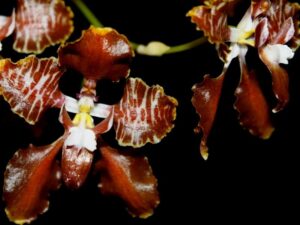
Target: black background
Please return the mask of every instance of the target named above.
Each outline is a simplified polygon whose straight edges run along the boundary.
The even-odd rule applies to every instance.
[[[174,96],[179,102],[175,127],[159,144],[153,145],[148,144],[139,151],[148,157],[159,183],[161,202],[153,216],[145,220],[130,217],[119,200],[102,196],[97,189],[95,178],[91,175],[86,183],[80,190],[72,191],[62,186],[59,191],[51,193],[49,210],[31,224],[103,224],[143,225],[178,224],[213,224],[236,223],[241,224],[277,221],[283,224],[299,224],[299,157],[295,157],[299,149],[299,106],[300,98],[299,89],[300,85],[299,72],[299,51],[286,67],[289,72],[291,98],[288,107],[283,111],[271,116],[276,129],[270,140],[261,140],[252,136],[238,124],[237,113],[233,108],[235,98],[233,93],[239,78],[239,70],[237,60],[233,61],[227,74],[214,126],[209,138],[210,156],[206,163],[200,156],[198,148],[200,138],[192,132],[197,123],[198,117],[193,108],[190,100],[192,96],[191,88],[193,84],[200,82],[205,74],[209,73],[215,76],[220,73],[222,66],[213,46],[208,43],[191,50],[177,54],[160,57],[150,57],[138,55],[132,60],[131,77],[140,77],[149,85],[160,84],[168,95]],[[202,35],[185,15],[188,10],[200,3],[196,0],[108,1],[100,1],[84,0],[104,25],[115,28],[134,42],[146,43],[152,40],[160,40],[170,45],[174,45],[192,40]],[[59,110],[53,108],[47,112],[38,126],[39,130],[27,124],[20,118],[11,112],[7,103],[1,97],[0,102],[0,185],[3,186],[3,172],[8,161],[17,149],[26,147],[30,143],[37,145],[44,145],[52,142],[64,132],[57,119]],[[268,71],[257,57],[256,50],[250,49],[247,59],[250,68],[255,69],[271,106],[276,103],[271,91],[271,79]],[[98,92],[101,101],[109,103],[116,102],[122,92],[122,84],[111,84],[105,81],[99,83]],[[59,86],[66,94],[75,95],[80,89],[80,77],[71,73],[66,73]],[[74,40],[80,36],[81,30],[89,27],[89,23],[69,0],[65,2],[73,9],[75,16],[75,31],[70,39]],[[3,41],[3,50],[0,55],[16,60],[25,56],[11,50],[13,36]],[[1,0],[0,13],[9,14],[9,8],[13,5],[13,1],[5,1]],[[232,21],[237,21],[250,2],[245,2],[239,6]],[[0,225],[10,224],[5,215],[3,202],[0,202]],[[56,56],[56,46],[46,50],[41,56]],[[113,131],[104,137],[114,146]]]

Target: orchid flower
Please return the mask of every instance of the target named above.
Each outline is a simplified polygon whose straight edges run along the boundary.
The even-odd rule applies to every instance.
[[[187,13],[192,18],[192,22],[196,23],[198,29],[203,31],[205,35],[211,43],[215,44],[220,58],[224,63],[222,72],[218,77],[213,78],[205,74],[203,82],[193,86],[194,95],[192,99],[192,103],[200,117],[200,121],[195,131],[203,133],[200,145],[200,152],[203,158],[207,160],[208,154],[208,148],[206,144],[216,113],[225,75],[228,68],[234,58],[239,57],[241,75],[239,84],[235,92],[236,100],[234,107],[239,113],[239,118],[240,124],[248,130],[252,134],[264,139],[266,139],[270,137],[274,129],[270,120],[269,107],[256,79],[254,72],[248,70],[246,62],[246,56],[249,46],[258,49],[259,56],[270,72],[272,76],[273,86],[273,91],[278,101],[277,106],[271,111],[276,112],[281,110],[285,107],[289,99],[288,84],[288,76],[286,70],[279,65],[282,64],[288,64],[288,60],[293,58],[295,51],[300,44],[299,29],[299,21],[298,17],[300,6],[298,3],[290,3],[285,0],[252,0],[250,6],[241,20],[236,27],[227,25],[227,16],[238,1],[235,0],[206,0],[203,5],[195,7]]]
[[[74,42],[62,45],[58,51],[58,61],[55,57],[40,59],[32,55],[15,63],[8,59],[0,60],[0,90],[4,98],[10,105],[13,111],[32,124],[38,121],[45,110],[50,107],[56,107],[61,108],[59,119],[65,130],[64,134],[50,145],[38,147],[31,145],[26,149],[21,149],[17,151],[7,165],[4,181],[3,198],[6,203],[6,212],[9,219],[18,224],[29,223],[35,219],[38,215],[47,211],[49,203],[47,199],[49,191],[57,189],[63,181],[66,186],[73,189],[79,188],[85,181],[90,170],[95,151],[100,150],[101,157],[95,167],[101,175],[98,187],[103,194],[115,195],[120,197],[127,205],[128,210],[132,215],[144,218],[150,216],[159,202],[157,187],[157,180],[153,174],[147,158],[134,156],[111,147],[101,138],[101,134],[108,131],[114,126],[118,143],[122,146],[142,147],[147,143],[158,143],[172,129],[176,114],[177,100],[165,95],[163,88],[157,85],[150,87],[138,78],[128,78],[125,85],[124,94],[119,103],[112,105],[97,103],[96,91],[97,81],[103,79],[115,81],[126,78],[129,74],[129,65],[133,52],[127,38],[111,28],[98,28],[92,27],[83,32],[81,39]],[[58,83],[66,68],[80,73],[83,77],[83,84],[77,99],[65,95],[59,90]],[[93,117],[104,118],[99,124],[94,124]],[[56,162],[56,157],[61,149],[62,153],[60,164]],[[75,113],[74,119],[70,118],[68,112]]]
[[[66,7],[63,0],[17,0],[17,7],[12,11],[12,15],[8,17],[4,16],[0,16],[0,51],[1,49],[1,41],[10,35],[15,31],[15,39],[13,47],[16,51],[23,53],[35,53],[37,54],[42,52],[49,46],[57,44],[66,41],[73,31],[73,13],[69,7]]]

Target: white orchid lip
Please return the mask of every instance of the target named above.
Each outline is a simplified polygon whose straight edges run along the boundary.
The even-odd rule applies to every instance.
[[[71,127],[69,131],[70,133],[68,137],[66,139],[64,144],[66,147],[71,146],[75,146],[80,149],[83,148],[85,148],[90,151],[94,152],[97,148],[96,145],[97,147],[96,137],[94,133],[91,129],[87,129],[82,127],[73,126],[75,127]]]
[[[281,63],[284,64],[288,64],[288,59],[292,59],[294,55],[294,53],[291,48],[290,49],[287,45],[277,44],[273,44],[275,45],[268,44],[263,48],[263,52],[264,54],[270,62],[277,64]]]
[[[83,96],[78,100],[68,96],[65,96],[65,107],[68,112],[77,113],[73,120],[73,125],[69,130],[69,134],[65,141],[64,146],[68,148],[69,147],[84,148],[91,152],[95,151],[97,147],[96,136],[94,132],[91,128],[95,127],[94,126],[93,120],[91,116],[102,118],[107,118],[113,107],[105,104],[95,104],[93,98],[89,96]]]

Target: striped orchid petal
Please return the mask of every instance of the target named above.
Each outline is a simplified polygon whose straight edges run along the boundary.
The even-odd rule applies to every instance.
[[[65,41],[69,37],[73,30],[73,13],[69,7],[66,7],[63,0],[18,0],[17,8],[16,13],[16,29],[15,34],[16,38],[13,46],[15,50],[20,52],[27,53],[41,53],[46,47],[60,43]]]
[[[289,45],[295,52],[300,45],[300,24],[299,20],[300,14],[299,16],[300,8],[300,4],[295,2],[293,3],[287,2],[285,5],[285,6],[284,10],[286,18],[290,18],[289,17],[293,18],[294,29],[295,31],[294,35],[290,41]]]
[[[267,67],[272,75],[273,87],[273,91],[278,101],[277,105],[273,108],[272,112],[277,112],[283,109],[289,101],[289,78],[286,70],[280,66],[281,63],[288,64],[288,59],[293,58],[294,52],[297,48],[299,44],[299,11],[300,7],[298,3],[290,3],[285,0],[279,0],[277,1],[271,1],[269,8],[266,12],[265,21],[268,21],[267,28],[268,26],[268,40],[263,44],[258,44],[259,50],[259,57]],[[260,28],[265,26],[257,26],[256,33],[256,40],[262,40],[266,29]],[[287,44],[291,45],[291,49]]]
[[[129,78],[127,81],[123,96],[119,104],[115,105],[114,124],[116,132],[116,138],[121,146],[126,146],[141,147],[148,142],[153,143],[158,143],[173,127],[172,123],[176,117],[176,107],[178,104],[176,99],[165,95],[162,87],[158,86],[158,85],[150,87],[140,79],[136,78]]]
[[[205,5],[198,6],[189,11],[187,15],[191,17],[192,22],[196,23],[198,29],[204,32],[204,35],[208,37],[208,40],[212,43],[221,43],[229,40],[230,36],[230,30],[227,23],[227,13],[232,6],[235,2],[234,0],[227,1],[219,0],[209,0],[204,2]]]
[[[270,0],[253,0],[255,1],[251,1],[251,14],[252,18],[256,18],[261,15],[266,13],[269,9],[271,4]]]
[[[91,26],[88,30],[84,31],[80,39],[72,43],[67,44],[61,47],[58,52],[59,54],[59,63],[64,67],[78,71],[87,79],[97,80],[104,79],[109,79],[113,81],[117,81],[129,75],[129,63],[133,55],[133,52],[129,42],[125,36],[120,34],[116,30],[109,28],[96,28]]]
[[[50,107],[60,107],[65,98],[58,88],[58,83],[62,73],[58,66],[56,58],[39,59],[32,55],[15,63],[8,59],[0,60],[0,92],[4,97],[5,100],[10,104],[12,111],[25,119],[28,123],[33,124],[38,121],[45,110]]]
[[[1,50],[1,42],[2,40],[10,35],[11,35],[15,28],[15,11],[13,11],[12,15],[9,17],[4,16],[0,16],[0,52]]]
[[[270,8],[266,13],[266,17],[268,18],[269,24],[269,31],[270,35],[269,42],[267,43],[274,44],[283,44],[287,43],[290,39],[292,39],[295,34],[295,31],[299,32],[295,27],[299,22],[298,13],[299,15],[299,4],[297,3],[290,3],[285,0],[280,0],[276,1],[272,1],[270,7]]]

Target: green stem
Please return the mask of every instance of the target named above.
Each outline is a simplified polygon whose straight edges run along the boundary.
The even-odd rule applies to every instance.
[[[170,49],[163,54],[171,54],[180,52],[188,50],[196,47],[206,42],[207,40],[207,38],[206,37],[202,37],[197,39],[196,39],[192,41],[182,44],[174,46],[170,46]]]
[[[81,12],[88,21],[89,21],[91,25],[93,25],[97,27],[104,27],[104,26],[82,0],[72,0],[72,1]],[[188,50],[196,47],[206,42],[208,40],[204,37],[202,37],[195,40],[191,41],[190,42],[174,46],[171,46],[169,50],[164,53],[165,54],[171,54],[180,52]],[[136,50],[137,48],[140,44],[134,42],[130,42],[133,49]]]
[[[72,0],[72,1],[77,7],[85,17],[90,23],[90,24],[95,26],[98,27],[104,27],[103,25],[97,18],[94,14],[87,6],[82,0]]]

